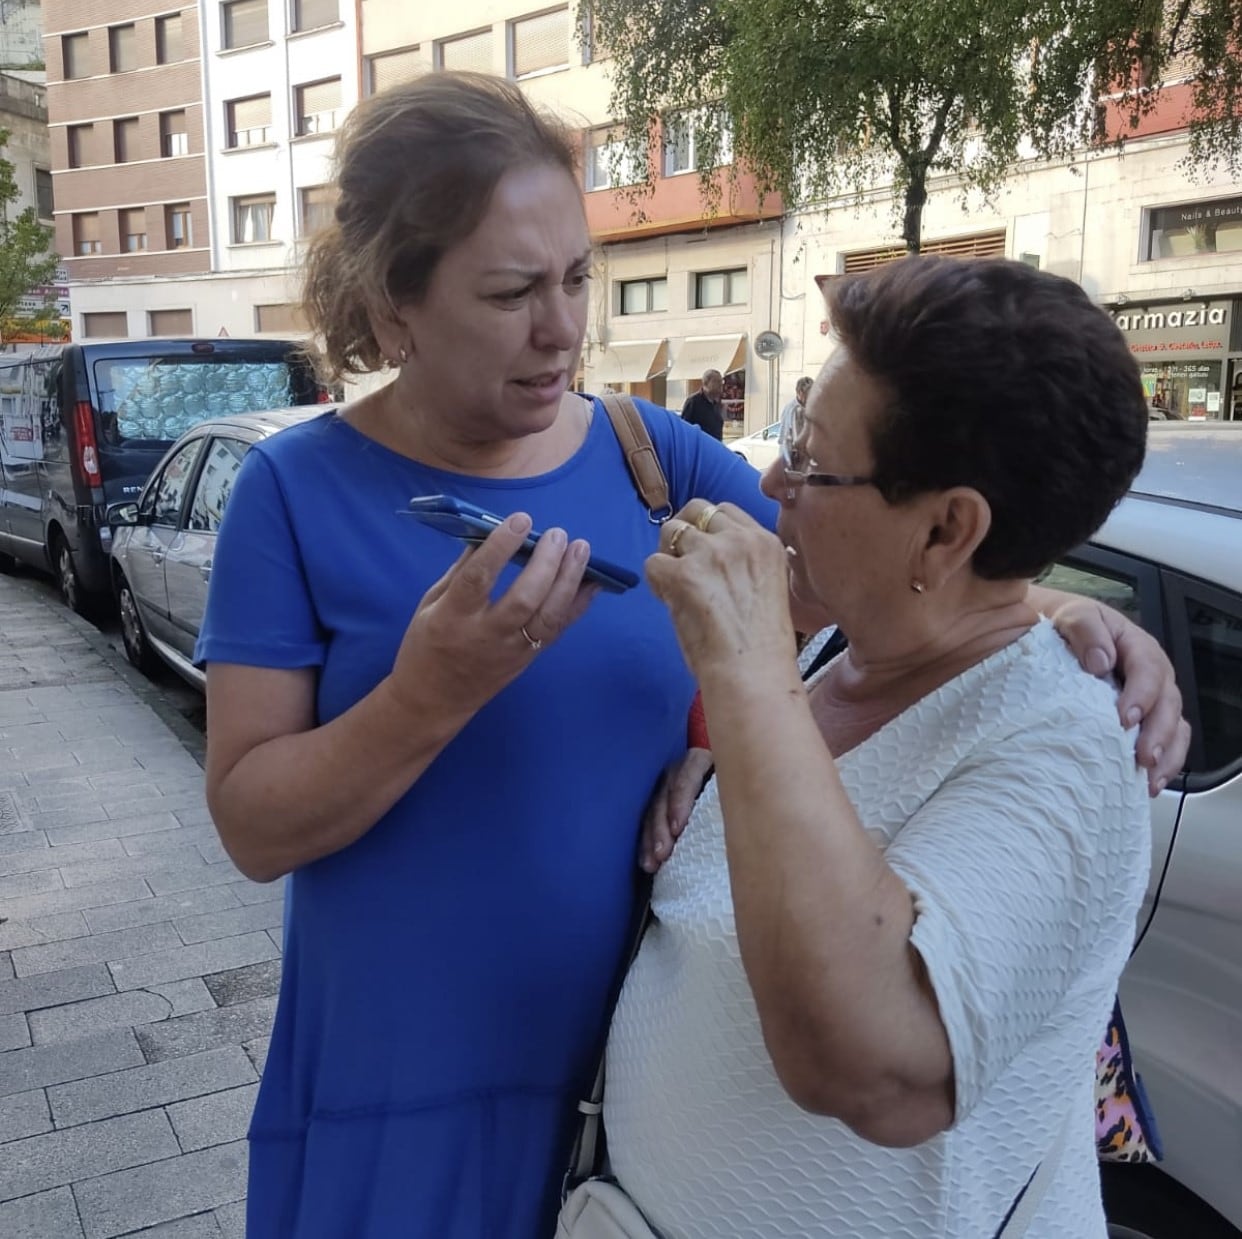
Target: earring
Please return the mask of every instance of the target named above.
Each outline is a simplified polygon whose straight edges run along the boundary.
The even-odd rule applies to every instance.
[[[401,364],[406,364],[409,359],[409,354],[406,348],[403,346],[398,349],[398,354]]]
[[[910,581],[910,588],[917,594],[922,595],[925,591],[925,586],[921,581],[915,580]]]

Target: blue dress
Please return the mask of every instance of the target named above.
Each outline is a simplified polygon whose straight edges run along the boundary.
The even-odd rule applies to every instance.
[[[644,584],[622,596],[600,594],[584,617],[473,718],[389,812],[355,844],[295,872],[281,990],[271,1046],[252,1124],[247,1233],[250,1239],[546,1239],[551,1236],[579,1092],[594,1070],[614,978],[627,945],[640,815],[662,768],[685,751],[686,720],[694,690],[666,611]],[[198,660],[318,671],[318,718],[330,722],[369,692],[389,671],[418,599],[459,555],[459,542],[397,514],[413,496],[447,492],[504,515],[524,509],[540,529],[559,524],[607,559],[639,571],[658,541],[599,403],[584,444],[563,466],[535,478],[482,480],[425,467],[379,445],[329,413],[250,449],[222,522]],[[653,405],[641,405],[678,507],[694,495],[735,502],[771,525],[776,508],[759,494],[754,469],[719,443]]]

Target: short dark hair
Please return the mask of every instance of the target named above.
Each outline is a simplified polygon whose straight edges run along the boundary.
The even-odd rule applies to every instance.
[[[992,526],[973,556],[973,569],[984,579],[1031,578],[1098,529],[1141,467],[1146,443],[1148,408],[1137,365],[1119,329],[1076,283],[1018,262],[999,259],[967,260],[912,256],[833,285],[829,307],[833,330],[852,358],[891,397],[870,430],[876,485],[887,502],[896,504],[924,493],[968,485],[982,493],[991,507]]]
[[[509,171],[545,164],[576,178],[578,163],[577,145],[569,129],[555,117],[530,102],[519,87],[503,79],[467,72],[436,72],[384,91],[355,106],[338,134],[335,158],[339,195],[332,222],[315,233],[305,259],[303,304],[310,326],[323,337],[325,366],[333,378],[379,370],[385,360],[371,328],[370,309],[420,302],[442,256],[483,222],[499,180]]]

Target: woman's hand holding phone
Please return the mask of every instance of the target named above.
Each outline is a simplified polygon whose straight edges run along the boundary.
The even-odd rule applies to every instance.
[[[468,548],[421,600],[408,627],[389,677],[390,691],[403,707],[417,714],[430,710],[460,713],[464,722],[524,670],[543,647],[553,642],[584,613],[599,587],[582,581],[591,551],[585,540],[569,541],[564,529],[550,528],[539,540],[511,587],[493,601],[492,594],[499,576],[523,544],[531,529],[531,517],[517,512],[500,523],[477,547]]]

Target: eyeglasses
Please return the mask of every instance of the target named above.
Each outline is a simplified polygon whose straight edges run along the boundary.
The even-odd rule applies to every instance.
[[[807,430],[804,413],[801,409],[793,411],[783,419],[779,436],[780,455],[787,486],[811,485],[848,487],[853,486],[874,485],[874,478],[860,475],[845,475],[816,471],[812,468],[816,462],[810,457],[802,445],[806,438]]]

